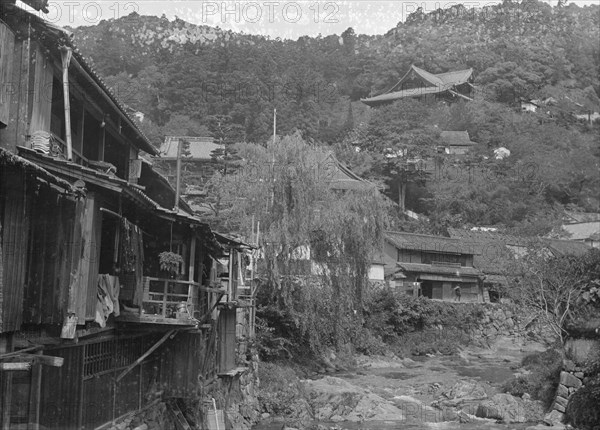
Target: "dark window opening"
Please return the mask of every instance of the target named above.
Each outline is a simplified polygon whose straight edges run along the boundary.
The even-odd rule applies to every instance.
[[[99,272],[101,274],[114,274],[115,264],[115,255],[116,245],[119,245],[115,243],[117,231],[119,227],[119,223],[118,219],[112,217],[104,216],[102,220],[102,230],[100,251]]]
[[[106,133],[104,157],[104,161],[112,164],[117,168],[117,177],[124,179],[128,179],[128,168],[127,163],[130,151],[115,138],[110,133]]]
[[[65,116],[64,107],[63,90],[62,83],[54,76],[53,82],[51,110],[51,124],[50,129],[52,134],[64,141],[65,139],[65,122],[64,120]]]
[[[103,131],[98,120],[87,111],[85,111],[84,120],[83,150],[83,156],[90,160],[100,160],[101,154],[100,154]]]

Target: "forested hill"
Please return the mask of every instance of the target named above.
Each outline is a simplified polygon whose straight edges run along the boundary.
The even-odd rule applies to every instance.
[[[270,134],[272,108],[277,106],[280,132],[284,134],[299,129],[308,137],[332,140],[347,121],[347,99],[355,100],[391,88],[412,63],[434,73],[471,67],[475,70],[476,83],[493,89],[485,92],[488,97],[511,103],[516,96],[534,97],[574,95],[579,104],[595,103],[600,92],[599,76],[600,70],[600,7],[569,5],[556,8],[534,0],[520,3],[507,1],[502,4],[481,9],[469,9],[459,6],[426,14],[419,10],[386,34],[379,36],[356,35],[350,28],[341,35],[314,38],[303,37],[295,41],[240,34],[178,20],[133,14],[116,20],[101,21],[97,26],[75,28],[75,39],[82,51],[92,59],[99,71],[131,107],[142,110],[154,124],[163,126],[175,115],[184,115],[201,120],[208,115],[229,114],[242,127],[247,141],[259,141]]]
[[[429,216],[432,223],[414,228],[442,232],[447,226],[494,225],[529,234],[547,234],[560,220],[563,209],[599,211],[600,153],[597,143],[600,125],[577,122],[573,115],[600,111],[600,6],[561,5],[553,7],[535,0],[511,1],[477,10],[457,6],[429,13],[418,10],[382,36],[357,35],[351,27],[340,35],[282,40],[230,32],[177,20],[135,15],[74,29],[75,41],[126,105],[145,114],[142,128],[158,144],[164,134],[203,135],[210,133],[231,143],[241,141],[261,143],[271,136],[273,107],[277,109],[277,133],[283,135],[299,131],[307,141],[333,145],[337,155],[357,173],[379,184],[392,199],[399,201],[399,184],[406,180],[402,157],[390,158],[389,154],[407,154],[411,157],[432,158],[440,141],[440,130],[467,130],[472,140],[478,143],[465,163],[475,163],[485,172],[478,181],[469,176],[421,181],[409,178],[406,207]],[[396,84],[412,63],[434,74],[473,67],[477,94],[475,101],[447,105],[407,100],[373,110],[360,103],[359,98],[384,92]],[[520,113],[519,98],[553,101],[533,113]],[[493,149],[507,147],[512,154],[505,160],[495,160]]]

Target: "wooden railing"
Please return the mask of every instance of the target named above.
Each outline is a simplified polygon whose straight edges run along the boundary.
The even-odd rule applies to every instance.
[[[199,284],[193,282],[149,277],[144,277],[143,304],[144,312],[159,315],[165,318],[188,318],[193,315],[193,309],[188,308],[194,305],[194,299],[191,287],[196,286],[198,288]]]
[[[133,313],[129,312],[120,314],[120,321],[162,324],[191,325],[203,324],[210,321],[211,306],[224,293],[224,289],[203,286],[196,282],[152,277],[143,277],[143,287],[142,306]]]

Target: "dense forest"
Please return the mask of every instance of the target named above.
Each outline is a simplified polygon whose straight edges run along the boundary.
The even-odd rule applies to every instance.
[[[600,111],[600,5],[581,7],[563,2],[554,7],[536,0],[508,1],[475,10],[459,5],[429,13],[418,10],[383,36],[358,35],[350,27],[340,35],[283,40],[236,33],[176,20],[134,14],[73,30],[76,43],[119,98],[132,108],[146,114],[142,126],[149,137],[158,145],[165,134],[212,135],[227,143],[245,142],[263,144],[271,136],[273,108],[277,108],[277,132],[281,136],[297,132],[311,145],[329,145],[353,171],[377,183],[391,199],[398,201],[398,184],[408,182],[407,207],[429,216],[428,221],[410,226],[416,230],[442,232],[450,225],[496,225],[524,234],[546,234],[558,223],[563,209],[598,211],[599,123],[579,122],[573,115]],[[474,68],[475,100],[449,105],[407,100],[374,110],[363,105],[359,98],[380,94],[395,85],[412,63],[432,73]],[[414,158],[434,158],[441,130],[467,130],[477,146],[468,157],[453,164],[460,171],[471,170],[480,174],[456,176],[452,179],[406,173],[404,158],[387,156],[400,150]],[[553,100],[535,113],[520,113],[520,99]],[[502,160],[493,159],[494,148],[507,147],[512,155]]]

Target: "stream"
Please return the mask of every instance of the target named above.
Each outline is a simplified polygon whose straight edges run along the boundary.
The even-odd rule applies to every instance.
[[[327,389],[319,407],[326,407],[327,399],[336,397],[335,387],[339,385],[342,391],[352,389],[363,390],[378,399],[383,399],[381,403],[392,404],[402,412],[402,420],[377,419],[375,415],[362,422],[343,421],[344,416],[334,420],[313,422],[309,428],[324,430],[390,430],[395,429],[418,430],[434,429],[463,430],[488,429],[492,430],[525,429],[534,427],[536,423],[500,424],[492,420],[481,420],[477,422],[459,422],[456,417],[448,421],[441,410],[432,406],[436,401],[445,400],[447,395],[461,389],[461,384],[471,384],[477,387],[481,396],[488,398],[500,392],[503,383],[513,377],[525,355],[544,350],[544,346],[538,343],[525,341],[521,338],[501,337],[489,348],[470,346],[451,356],[436,356],[403,358],[380,358],[363,357],[359,358],[357,367],[349,371],[330,374],[320,381],[331,380],[334,390]],[[280,430],[285,427],[282,421],[266,420],[254,426],[252,430]],[[473,416],[481,399],[474,399],[461,403],[460,409]],[[347,393],[341,392],[340,396],[347,396]]]

